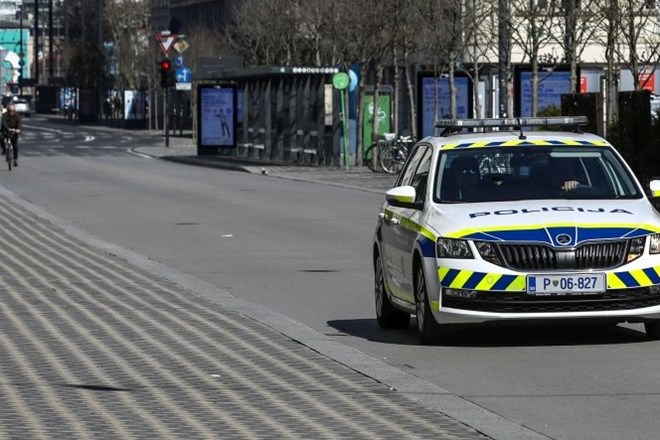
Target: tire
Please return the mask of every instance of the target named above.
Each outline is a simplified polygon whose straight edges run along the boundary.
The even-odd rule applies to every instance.
[[[376,150],[376,144],[372,144],[365,152],[363,161],[371,171],[376,172],[378,171],[373,155]],[[371,159],[367,157],[370,151],[372,155]]]
[[[395,328],[399,329],[408,327],[410,320],[410,314],[396,309],[389,300],[385,287],[381,255],[376,256],[374,263],[374,269],[375,301],[377,321],[381,328]]]
[[[398,174],[402,169],[406,159],[405,154],[397,147],[389,147],[382,151],[379,159],[380,161],[381,167],[386,173],[391,174]]]
[[[660,340],[660,320],[651,320],[653,321],[648,321],[644,323],[646,333],[649,340]]]
[[[6,162],[7,160],[8,170],[11,171],[12,170],[13,154],[13,147],[10,142],[6,145]]]
[[[446,341],[446,333],[441,325],[437,323],[433,315],[429,300],[423,269],[418,267],[415,273],[415,296],[417,315],[417,330],[420,341],[425,345],[435,345]]]

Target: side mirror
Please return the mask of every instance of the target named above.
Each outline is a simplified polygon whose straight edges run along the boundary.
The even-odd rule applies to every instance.
[[[408,208],[418,208],[419,203],[415,203],[416,191],[414,187],[410,186],[402,186],[391,189],[386,192],[386,198],[387,202],[393,206]]]
[[[660,198],[660,180],[652,180],[649,184],[650,192],[652,197],[655,198]]]

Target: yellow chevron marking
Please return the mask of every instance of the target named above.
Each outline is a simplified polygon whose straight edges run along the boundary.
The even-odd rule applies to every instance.
[[[527,141],[519,140],[510,140],[508,141],[502,142],[501,146],[516,146]]]
[[[452,282],[450,285],[451,288],[457,288],[455,289],[463,288],[465,284],[470,277],[473,273],[472,271],[468,270],[461,270],[454,280]]]
[[[640,286],[648,286],[653,285],[653,283],[645,273],[640,269],[636,270],[634,270],[629,272],[632,277],[638,282]]]
[[[614,289],[618,289],[625,288],[627,287],[615,273],[608,273],[607,276],[607,280],[608,288]]]
[[[521,275],[516,277],[512,283],[508,286],[506,290],[509,291],[524,291],[526,288],[526,281],[525,276]]]
[[[492,288],[502,276],[501,274],[487,274],[479,283],[476,287],[475,290],[491,290]]]
[[[442,281],[445,277],[449,271],[450,269],[446,267],[440,267],[438,270],[439,280]]]

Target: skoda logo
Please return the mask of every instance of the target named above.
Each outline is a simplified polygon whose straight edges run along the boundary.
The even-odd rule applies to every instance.
[[[570,235],[562,233],[563,234],[558,234],[555,238],[556,242],[561,245],[569,245],[572,241],[572,239]]]

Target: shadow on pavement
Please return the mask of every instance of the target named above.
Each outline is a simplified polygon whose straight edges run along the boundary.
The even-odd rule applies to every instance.
[[[453,330],[449,340],[444,346],[469,347],[511,347],[605,345],[627,344],[649,342],[644,331],[610,324],[518,325],[472,325]],[[413,316],[410,326],[405,329],[381,329],[375,319],[336,320],[328,321],[328,325],[345,334],[375,342],[387,344],[410,345],[420,345],[415,328],[416,322]]]

